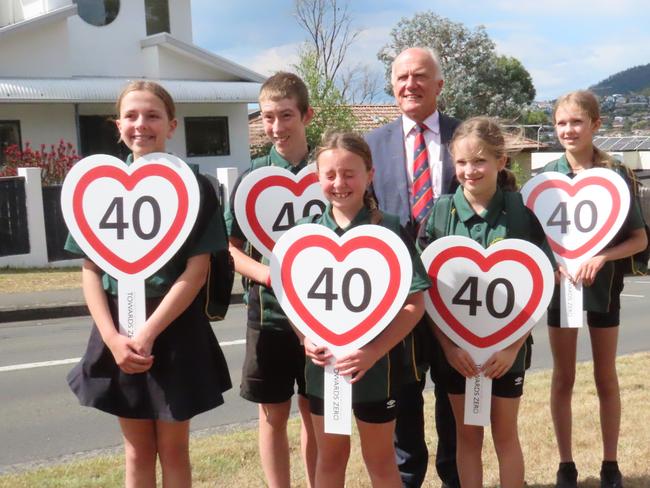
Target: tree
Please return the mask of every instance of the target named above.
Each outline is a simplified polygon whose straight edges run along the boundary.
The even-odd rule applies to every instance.
[[[348,50],[361,32],[352,28],[348,5],[349,0],[296,0],[294,14],[298,23],[308,33],[308,39],[302,48],[303,52],[308,51],[313,58],[315,72],[327,82],[336,85],[342,98],[351,103],[371,103],[380,93],[378,77],[365,65],[358,64],[351,66],[345,63]]]
[[[348,49],[360,32],[351,30],[351,19],[349,15],[347,3],[340,7],[337,0],[296,0],[295,15],[300,26],[307,31],[310,37],[309,45],[314,57],[316,71],[320,73],[329,81],[334,81],[339,70],[342,66]]]
[[[545,112],[541,110],[533,110],[535,109],[526,111],[521,115],[523,116],[522,123],[528,125],[538,125],[542,126],[547,125],[551,125],[551,121],[549,115]]]
[[[535,91],[530,75],[518,59],[497,55],[494,42],[490,39],[483,26],[471,30],[461,23],[457,23],[429,11],[415,14],[412,19],[402,18],[391,32],[392,41],[379,51],[378,57],[386,67],[387,93],[392,93],[390,85],[390,73],[393,59],[404,49],[417,46],[433,48],[437,52],[445,79],[445,84],[439,100],[440,107],[449,114],[462,119],[476,115],[490,115],[510,119],[517,118],[524,107],[534,99]]]
[[[322,135],[328,130],[352,130],[355,120],[350,108],[346,105],[343,96],[332,80],[325,78],[319,70],[316,52],[304,46],[300,54],[299,63],[294,66],[298,74],[303,80],[308,88],[310,96],[310,103],[315,113],[311,122],[307,127],[307,138],[309,146],[313,148],[320,144]]]

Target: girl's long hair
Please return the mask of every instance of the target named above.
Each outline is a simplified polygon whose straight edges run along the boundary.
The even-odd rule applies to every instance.
[[[320,144],[316,149],[314,153],[314,159],[318,166],[318,157],[324,152],[328,150],[339,149],[345,150],[359,156],[363,161],[367,171],[371,171],[373,166],[370,148],[362,136],[354,132],[344,131],[328,131],[323,136]],[[372,211],[378,210],[378,204],[371,191],[366,190],[364,197],[364,205]]]
[[[175,119],[175,105],[173,99],[167,90],[157,83],[149,80],[134,80],[124,87],[116,102],[115,110],[118,118],[120,117],[121,104],[125,96],[129,93],[135,91],[147,91],[158,97],[163,102],[166,113],[170,121]]]
[[[554,106],[553,115],[553,119],[554,125],[557,111],[562,105],[573,105],[585,113],[592,123],[596,121],[600,120],[600,109],[598,100],[594,93],[588,90],[577,90],[563,95],[558,98]],[[618,163],[617,160],[604,151],[601,150],[594,145],[593,148],[593,162],[595,167],[606,167],[610,168]]]
[[[499,171],[497,179],[497,183],[500,188],[505,191],[517,191],[518,188],[515,174],[507,168],[510,163],[510,156],[506,150],[505,140],[503,131],[498,123],[495,119],[483,116],[468,119],[459,125],[455,131],[451,141],[450,146],[452,153],[454,145],[457,141],[469,137],[476,137],[481,143],[480,153],[484,151],[499,159],[506,157],[506,168]]]

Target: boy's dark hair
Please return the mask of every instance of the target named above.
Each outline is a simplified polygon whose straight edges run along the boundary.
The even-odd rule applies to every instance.
[[[309,108],[309,93],[307,87],[301,78],[294,73],[279,71],[267,79],[263,84],[260,91],[259,98],[260,102],[264,100],[278,101],[284,99],[290,98],[294,100],[302,116],[306,114]]]

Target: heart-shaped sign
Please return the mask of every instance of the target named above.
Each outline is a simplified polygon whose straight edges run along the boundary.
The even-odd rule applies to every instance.
[[[525,184],[521,191],[526,206],[534,212],[542,225],[557,259],[565,266],[585,261],[596,254],[611,241],[625,221],[629,209],[630,195],[628,187],[624,179],[612,170],[604,168],[594,168],[580,172],[573,180],[560,172],[544,172],[534,177]]]
[[[340,237],[325,226],[314,224],[297,225],[285,233],[276,243],[271,261],[271,272],[273,288],[280,304],[290,320],[301,332],[315,343],[328,346],[335,356],[360,348],[371,340],[387,326],[402,307],[408,295],[412,278],[412,262],[407,248],[399,236],[384,227],[373,225],[363,225],[350,230]]]
[[[264,256],[270,259],[275,244],[282,234],[294,226],[296,221],[303,217],[322,214],[327,204],[317,177],[315,164],[310,164],[295,175],[289,170],[273,166],[259,168],[251,172],[240,182],[235,195],[234,212],[241,229],[248,241]]]
[[[441,330],[455,343],[472,354],[475,359],[486,358],[492,353],[503,349],[527,333],[543,315],[551,299],[554,286],[554,275],[551,263],[541,249],[529,242],[517,239],[507,239],[500,241],[485,249],[470,238],[458,236],[449,236],[435,240],[420,256],[433,283],[425,297],[426,310]]]
[[[185,241],[193,226],[198,213],[200,195],[197,181],[191,169],[177,157],[162,153],[151,153],[128,165],[113,156],[105,155],[92,155],[77,162],[69,172],[62,187],[61,202],[65,221],[71,234],[87,256],[107,273],[118,279],[146,278],[154,273],[174,255]]]

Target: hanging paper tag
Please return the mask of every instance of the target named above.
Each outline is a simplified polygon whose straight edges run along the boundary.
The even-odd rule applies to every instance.
[[[324,432],[332,434],[351,435],[352,390],[352,386],[349,380],[349,376],[343,376],[331,365],[324,367]]]
[[[144,324],[146,317],[146,306],[144,280],[136,278],[132,279],[125,277],[118,281],[118,308],[119,328],[120,334],[133,337]]]
[[[583,327],[584,323],[583,304],[583,287],[582,283],[574,284],[567,278],[562,276],[560,284],[560,314],[560,326],[563,328],[578,328]],[[573,274],[573,270],[568,271]]]
[[[484,376],[482,372],[476,376],[466,379],[464,419],[464,424],[469,425],[485,426],[490,425],[492,379]]]

